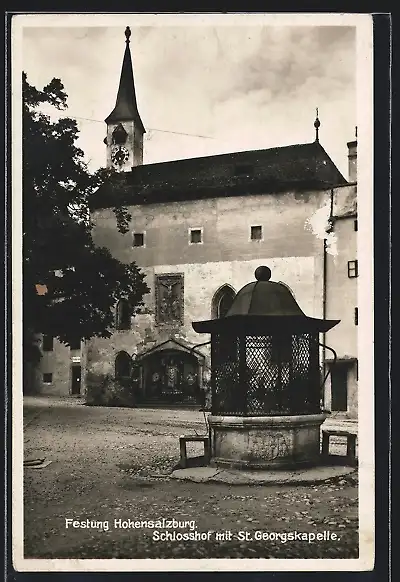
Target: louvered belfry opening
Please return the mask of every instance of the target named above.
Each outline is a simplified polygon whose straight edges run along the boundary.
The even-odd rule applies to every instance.
[[[267,335],[256,333],[241,333],[235,336],[230,333],[220,332],[212,335],[212,414],[232,416],[267,416],[314,414],[320,413],[320,389],[318,333],[284,333],[278,332]]]

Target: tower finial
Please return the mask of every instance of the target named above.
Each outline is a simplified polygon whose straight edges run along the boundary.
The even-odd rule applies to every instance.
[[[319,119],[318,116],[318,106],[316,109],[316,118],[314,123],[314,127],[316,131],[316,136],[315,140],[318,144],[319,140],[319,128],[321,124]]]
[[[126,43],[129,44],[130,41],[131,31],[129,26],[127,26],[125,30]]]

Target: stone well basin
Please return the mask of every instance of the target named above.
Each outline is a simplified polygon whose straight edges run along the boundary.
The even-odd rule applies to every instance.
[[[320,427],[326,418],[326,414],[322,414],[287,416],[265,416],[257,417],[221,416],[211,415],[208,419],[212,435],[212,444],[211,465],[216,466],[249,469],[274,469],[314,465],[320,464]]]

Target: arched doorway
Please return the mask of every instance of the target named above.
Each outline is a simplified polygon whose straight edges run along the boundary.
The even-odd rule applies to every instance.
[[[142,371],[142,404],[161,404],[202,405],[204,401],[200,383],[199,361],[195,355],[187,351],[172,348],[158,351],[143,356],[140,360]]]
[[[130,381],[131,375],[132,364],[132,360],[128,353],[124,351],[122,351],[117,354],[115,361],[115,379],[123,383],[126,383]]]

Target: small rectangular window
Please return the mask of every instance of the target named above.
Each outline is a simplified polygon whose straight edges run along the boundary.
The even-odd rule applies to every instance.
[[[54,350],[53,349],[53,336],[49,335],[43,335],[42,349],[46,352]]]
[[[256,225],[258,226],[251,226],[251,240],[259,241],[262,240],[262,226],[260,225]]]
[[[43,373],[43,383],[49,384],[52,383],[52,373]]]
[[[354,322],[357,327],[358,325],[358,318],[359,320],[358,313],[358,307],[355,307],[354,312]]]
[[[352,261],[348,261],[348,277],[350,278],[354,278],[358,277],[358,260],[354,260]]]
[[[144,233],[134,233],[133,236],[133,246],[136,247],[143,247],[144,245]]]
[[[198,244],[203,242],[202,237],[202,229],[200,228],[196,229],[190,229],[190,244]]]
[[[354,220],[354,231],[358,231],[358,220],[356,220],[358,219]]]

